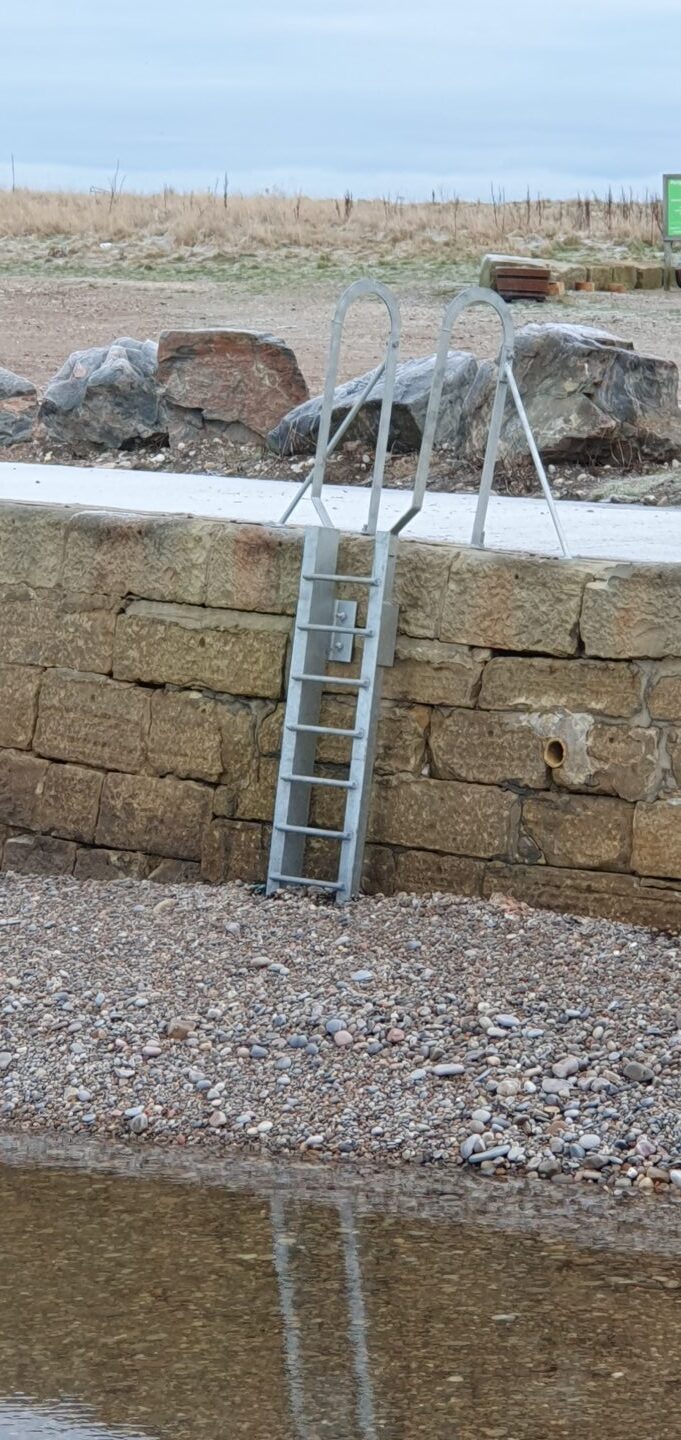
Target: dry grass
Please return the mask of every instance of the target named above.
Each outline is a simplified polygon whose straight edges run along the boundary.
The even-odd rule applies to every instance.
[[[559,253],[616,245],[634,253],[659,245],[661,209],[658,197],[638,199],[626,194],[553,201],[528,196],[523,202],[507,202],[501,194],[485,203],[433,198],[430,204],[389,200],[355,200],[349,193],[339,200],[265,194],[251,197],[230,195],[218,187],[212,192],[178,193],[168,188],[155,195],[127,194],[113,178],[110,190],[90,193],[40,192],[26,189],[0,190],[0,240],[55,240],[159,242],[173,251],[204,245],[216,246],[225,254],[239,255],[291,247],[358,254],[389,251],[405,254],[441,254],[444,250],[465,256],[501,248],[512,252]]]

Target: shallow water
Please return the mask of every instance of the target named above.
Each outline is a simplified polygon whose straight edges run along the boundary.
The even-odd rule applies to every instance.
[[[509,1191],[507,1224],[502,1191],[481,1181],[466,1205],[416,1196],[408,1206],[366,1202],[366,1193],[321,1193],[269,1185],[240,1190],[172,1175],[120,1174],[13,1164],[0,1165],[0,1436],[22,1440],[338,1440],[535,1440],[681,1437],[681,1263],[677,1224],[668,1224],[661,1206],[649,1241],[643,1214],[591,1227],[586,1219],[567,1227],[549,1214],[540,1225],[518,1220]],[[494,1193],[495,1214],[491,1223],[483,1196]]]

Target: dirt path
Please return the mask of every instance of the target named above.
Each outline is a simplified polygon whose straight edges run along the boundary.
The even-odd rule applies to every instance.
[[[323,377],[330,322],[339,287],[324,280],[299,288],[265,288],[259,293],[236,286],[202,282],[183,283],[40,279],[26,276],[5,278],[0,282],[0,364],[44,385],[71,351],[109,341],[118,335],[156,338],[163,329],[231,325],[272,331],[284,337],[294,347],[312,390],[319,389]],[[516,325],[539,320],[596,324],[633,340],[638,350],[677,361],[681,369],[681,291],[671,296],[659,293],[573,295],[554,305],[514,307]],[[399,289],[403,321],[402,358],[432,352],[447,295],[433,284]],[[349,312],[343,368],[344,375],[356,374],[376,363],[381,354],[384,319],[382,307],[365,305]],[[495,317],[479,309],[464,316],[453,341],[456,347],[472,348],[480,355],[494,354],[498,341]]]

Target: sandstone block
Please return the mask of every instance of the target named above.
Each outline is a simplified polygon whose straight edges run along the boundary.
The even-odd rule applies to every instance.
[[[48,767],[47,762],[24,752],[0,749],[0,823],[27,829],[39,829],[39,813]]]
[[[148,744],[148,756],[151,767],[160,774],[172,774],[185,778],[218,781],[222,772],[222,749],[218,702],[193,691],[158,691],[151,696],[151,721]]]
[[[648,266],[637,267],[637,275],[636,288],[647,290],[658,290],[662,288],[664,279],[664,267],[660,265],[646,265]]]
[[[681,567],[672,565],[661,567],[650,565],[635,567],[621,565],[614,568],[604,577],[590,581],[586,586],[581,619],[581,631],[586,652],[590,655],[618,658],[681,656]]]
[[[74,868],[76,847],[74,843],[44,835],[22,835],[9,838],[5,843],[3,855],[3,866],[4,870],[27,874],[50,875],[72,874]]]
[[[143,516],[90,511],[77,514],[69,522],[66,534],[63,582],[66,588],[163,601],[202,604],[205,599],[207,562],[213,535],[218,526],[209,521],[181,516]]]
[[[271,530],[259,525],[215,523],[207,566],[206,604],[232,610],[294,615],[296,611],[302,558],[302,543],[300,533],[293,530]]]
[[[661,761],[658,731],[653,728],[634,727],[592,721],[588,716],[567,716],[551,728],[551,737],[556,736],[564,746],[565,760],[552,771],[556,784],[570,788],[591,789],[632,801],[653,798],[661,782]]]
[[[432,758],[432,774],[438,779],[480,782],[487,784],[516,784],[545,789],[548,782],[547,768],[544,758],[544,741],[532,725],[518,715],[485,713],[470,710],[433,711],[430,742]]]
[[[395,891],[395,852],[388,847],[367,845],[365,849],[361,884],[362,892],[368,894],[392,895]]]
[[[117,621],[114,651],[114,673],[117,678],[150,683],[202,687],[229,694],[279,698],[282,692],[284,667],[290,624],[285,617],[271,616],[261,617],[251,613],[138,601],[131,604]]]
[[[147,879],[158,863],[157,857],[145,855],[139,852],[124,851],[90,848],[77,848],[74,872],[74,878],[81,880],[92,880],[105,883],[124,878],[139,880]]]
[[[438,854],[431,851],[397,851],[396,859],[395,890],[410,893],[431,893],[435,891],[451,892],[468,896],[481,895],[485,866],[482,861],[463,857]]]
[[[33,590],[23,585],[11,586],[1,585],[0,590],[0,662],[45,666],[61,666],[84,671],[107,672],[111,668],[115,615],[111,600],[104,596],[79,593],[65,593],[58,590]]]
[[[630,861],[633,809],[623,801],[607,797],[551,794],[527,798],[523,801],[521,834],[519,844],[520,858],[559,867],[611,870],[627,870]]]
[[[622,285],[628,290],[632,290],[637,288],[638,274],[638,268],[635,264],[619,262],[613,265],[612,270],[612,283]]]
[[[441,640],[505,650],[536,651],[560,655],[575,654],[578,641],[578,622],[585,583],[593,572],[576,563],[471,550],[455,554],[452,564],[438,634]]]
[[[94,770],[71,764],[50,764],[44,780],[36,817],[40,829],[50,831],[59,836],[87,843],[94,839],[103,781],[103,775]]]
[[[541,866],[507,865],[493,861],[485,867],[483,894],[488,898],[496,893],[506,894],[535,907],[551,909],[580,916],[595,916],[632,924],[678,930],[681,925],[681,894],[661,885],[657,886],[632,875]]]
[[[109,848],[146,851],[155,855],[194,860],[200,858],[203,833],[210,821],[212,806],[212,790],[192,781],[110,773],[105,778],[95,839],[97,844]]]
[[[667,720],[681,725],[681,663],[673,661],[664,662],[653,670],[650,689],[647,700],[650,715],[653,720]]]
[[[269,835],[262,825],[225,819],[213,820],[204,833],[201,860],[201,874],[203,879],[213,883],[221,883],[236,879],[253,883],[262,883],[266,877],[269,848]]]
[[[149,728],[151,699],[148,691],[95,674],[70,670],[57,670],[46,673],[41,691],[34,747],[37,753],[57,759],[75,761],[108,769],[132,772],[145,768],[146,739]]]
[[[385,779],[374,784],[369,838],[375,842],[399,845],[403,847],[482,857],[503,856],[508,852],[518,811],[518,800],[512,793],[490,786],[424,779]]]
[[[156,883],[171,884],[195,884],[201,882],[201,868],[198,862],[167,858],[155,864],[148,878]],[[146,857],[153,861],[155,857]]]
[[[426,734],[430,719],[430,710],[427,706],[410,705],[395,705],[385,701],[380,708],[376,747],[375,768],[377,773],[420,773],[426,760]],[[353,701],[341,696],[324,696],[320,717],[321,724],[334,728],[353,728],[355,709]],[[331,735],[320,737],[317,752],[318,762],[324,765],[349,765],[352,742],[347,738]],[[271,719],[265,730],[265,743],[269,745],[276,738],[281,741],[281,723],[276,732]]]
[[[229,328],[203,330],[167,331],[160,336],[158,357],[158,381],[164,388],[164,404],[171,442],[196,438],[197,431],[209,431],[239,442],[263,439],[288,411],[307,399],[308,389],[293,352],[285,342],[265,333]]]
[[[0,665],[0,747],[19,749],[28,749],[32,742],[42,671],[28,666]]]
[[[424,639],[399,636],[397,641],[394,666],[384,669],[382,692],[384,699],[409,701],[432,705],[469,707],[475,705],[484,664],[489,656],[489,651]]]
[[[438,625],[448,593],[448,580],[451,562],[451,549],[445,546],[429,545],[406,541],[399,550],[395,576],[394,599],[399,608],[399,628],[401,633],[414,637],[435,638],[438,634]],[[456,638],[443,633],[440,638],[445,639]]]
[[[637,804],[634,816],[632,868],[639,874],[681,879],[681,798]]]
[[[271,822],[274,809],[278,769],[278,760],[262,757],[259,762],[257,768],[247,782],[234,792],[231,787],[220,787],[216,793],[214,811],[218,815],[223,814],[245,820]]]
[[[284,704],[280,704],[261,717],[257,729],[257,742],[259,752],[264,755],[279,755],[281,746],[285,708]]]
[[[483,709],[512,709],[534,711],[566,710],[628,718],[642,708],[643,676],[635,666],[622,663],[576,659],[563,660],[522,657],[494,657],[485,665],[478,704]]]
[[[3,501],[0,505],[0,581],[3,585],[28,584],[32,586],[48,588],[59,584],[60,579],[68,514],[62,507],[46,508]]]

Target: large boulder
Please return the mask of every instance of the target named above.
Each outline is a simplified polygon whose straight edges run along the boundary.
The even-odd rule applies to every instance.
[[[238,442],[261,442],[287,411],[306,400],[309,392],[293,351],[285,342],[270,335],[244,330],[224,328],[212,330],[171,331],[162,333],[159,344],[158,380],[164,386],[164,411],[171,444],[198,438],[197,432],[207,431]]]
[[[27,379],[0,367],[0,448],[28,441],[31,437],[38,412],[37,388]]]
[[[110,449],[123,448],[157,435],[164,429],[159,413],[159,390],[156,379],[157,345],[150,340],[142,342],[124,336],[111,344],[73,353],[48,385],[40,410],[40,416],[52,438],[78,452],[94,446]]]
[[[397,452],[408,453],[419,448],[433,377],[435,356],[405,362],[397,366],[389,440],[390,447]],[[451,351],[448,356],[435,443],[441,446],[454,439],[459,431],[465,397],[474,381],[479,363],[469,352]],[[268,445],[278,454],[287,456],[314,452],[317,440],[323,397],[317,396],[288,413],[268,436]],[[347,440],[360,440],[370,445],[376,442],[383,391],[382,378],[347,432]],[[340,424],[367,383],[372,372],[367,373],[335,388],[332,421],[332,431]]]
[[[681,417],[678,404],[678,370],[674,363],[636,354],[630,342],[592,327],[566,324],[529,324],[516,333],[514,373],[539,450],[545,459],[559,461],[617,458],[635,454],[657,458],[675,451],[681,443]],[[482,363],[464,403],[457,446],[462,460],[477,461],[485,451],[497,374],[495,362]],[[527,453],[526,440],[514,405],[509,397],[502,429],[500,457],[510,459]]]

